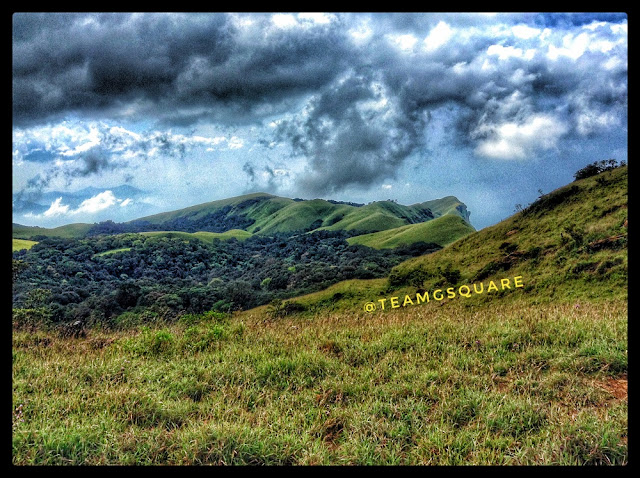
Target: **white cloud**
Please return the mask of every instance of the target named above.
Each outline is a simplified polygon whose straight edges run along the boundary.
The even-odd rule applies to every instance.
[[[627,35],[628,31],[628,25],[625,21],[625,23],[618,24],[614,24],[610,26],[611,31],[615,34],[622,34]]]
[[[117,201],[115,196],[109,189],[92,197],[83,201],[76,210],[72,212],[73,214],[84,213],[94,213],[108,208],[114,205]]]
[[[475,151],[479,155],[495,159],[524,159],[531,156],[538,149],[550,149],[555,147],[560,137],[568,131],[566,125],[556,118],[546,114],[535,114],[522,123],[511,122],[503,123],[498,125],[484,126],[480,128],[483,132],[489,132],[488,139],[481,141]]]
[[[356,28],[353,28],[348,31],[355,43],[362,43],[367,41],[373,35],[373,31],[369,24],[369,20],[365,20],[359,24]]]
[[[592,31],[600,27],[606,26],[607,24],[607,22],[601,22],[603,21],[597,22],[599,21],[593,21],[593,22],[587,25],[583,25],[582,29],[587,29]]]
[[[334,16],[325,13],[313,12],[304,12],[298,14],[298,18],[302,20],[309,20],[314,23],[321,24],[326,24],[331,22],[332,18],[336,18]]]
[[[132,199],[131,198],[127,198],[121,202],[120,205],[121,207],[125,207],[131,203],[132,201]]]
[[[446,22],[440,21],[430,32],[424,40],[424,46],[425,50],[430,52],[436,50],[442,46],[449,41],[449,39],[453,36],[454,32]]]
[[[48,210],[43,213],[43,217],[55,217],[61,215],[67,214],[69,209],[69,205],[61,205],[62,197],[59,197],[53,202]]]
[[[234,136],[229,139],[227,143],[227,147],[230,149],[238,149],[243,148],[244,144],[243,140],[235,136]]]
[[[271,21],[279,28],[290,28],[298,25],[298,22],[294,16],[290,14],[285,14],[279,13],[271,16]]]
[[[384,184],[380,187],[382,187],[382,189],[386,189],[387,190],[392,189],[392,185],[388,184]]]
[[[557,59],[560,56],[565,56],[575,60],[582,56],[588,48],[590,40],[590,36],[586,31],[576,36],[570,33],[564,36],[562,40],[562,47],[557,47],[551,43],[549,46],[547,57],[553,60]]]
[[[537,36],[541,34],[541,29],[533,28],[523,24],[520,24],[512,27],[512,33],[517,37],[523,39],[530,39]]]
[[[417,42],[418,40],[414,35],[410,34],[406,34],[404,35],[398,35],[390,36],[390,38],[397,47],[404,51],[411,50]]]
[[[504,60],[513,57],[519,58],[523,56],[523,50],[512,46],[505,47],[501,45],[497,44],[495,45],[491,45],[487,50],[487,55],[493,55],[498,56],[499,60]]]

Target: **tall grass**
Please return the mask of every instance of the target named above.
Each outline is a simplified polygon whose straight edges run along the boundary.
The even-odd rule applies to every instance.
[[[434,307],[416,307],[369,314],[354,309],[351,313],[290,316],[276,319],[256,312],[228,318],[211,315],[134,331],[89,331],[85,339],[61,338],[53,332],[13,332],[13,464],[61,465],[66,464],[323,464],[440,464],[625,464],[627,460],[627,397],[613,392],[613,385],[627,382],[627,301],[533,305],[523,301],[504,303],[497,297],[490,306],[467,307],[453,301]]]

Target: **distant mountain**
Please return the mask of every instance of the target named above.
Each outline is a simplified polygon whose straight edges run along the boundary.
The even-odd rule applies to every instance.
[[[25,239],[39,235],[50,235],[70,237],[81,237],[85,235],[112,234],[131,232],[169,231],[223,233],[230,230],[242,230],[254,235],[266,235],[296,231],[333,230],[344,230],[356,235],[380,232],[428,222],[444,216],[457,217],[458,221],[436,221],[431,228],[414,228],[410,234],[402,231],[401,238],[386,242],[382,247],[392,247],[419,242],[429,242],[427,238],[436,236],[447,243],[474,230],[469,221],[469,214],[465,204],[452,196],[407,206],[391,201],[377,201],[365,205],[320,199],[307,200],[284,198],[265,193],[253,193],[144,217],[123,223],[108,221],[92,225],[69,225],[51,229],[27,227],[14,224],[13,236]],[[110,189],[118,196],[130,196],[141,191],[127,186]],[[87,188],[75,193],[78,198],[94,196],[103,191],[96,188]],[[386,240],[375,238],[361,243],[368,246]]]
[[[202,204],[178,210],[145,217],[129,222],[133,224],[144,224],[173,226],[168,229],[192,231],[202,230],[219,225],[224,229],[225,222],[234,227],[256,234],[265,234],[303,230],[344,230],[365,233],[375,232],[428,221],[447,214],[458,215],[469,224],[469,214],[465,204],[452,196],[409,206],[405,206],[392,201],[378,201],[363,205],[355,205],[320,199],[306,200],[292,199],[274,196],[266,193],[256,193]],[[215,233],[223,230],[210,230]]]

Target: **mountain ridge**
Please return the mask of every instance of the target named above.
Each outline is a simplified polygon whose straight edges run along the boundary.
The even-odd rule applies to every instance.
[[[333,231],[344,230],[353,235],[377,232],[430,221],[448,214],[458,216],[471,227],[467,206],[453,195],[406,206],[390,200],[371,202],[365,205],[322,199],[293,199],[262,192],[257,192],[194,205],[179,209],[142,217],[121,223],[105,221],[91,225],[74,223],[51,229],[13,224],[13,237],[26,239],[40,235],[49,235],[61,237],[79,237],[104,233],[163,231],[179,231],[192,233],[200,231],[222,233],[232,229],[244,230],[252,234],[265,235],[298,231],[328,230]]]

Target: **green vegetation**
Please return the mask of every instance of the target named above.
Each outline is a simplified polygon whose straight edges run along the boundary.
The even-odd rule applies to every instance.
[[[59,327],[45,306],[52,292],[46,288],[23,289],[13,317],[13,463],[42,465],[121,464],[150,465],[248,464],[343,465],[623,465],[628,463],[628,346],[627,169],[626,165],[580,180],[543,196],[507,220],[464,237],[435,252],[401,262],[387,278],[346,280],[319,292],[293,298],[278,296],[268,305],[230,315],[214,310],[166,318],[150,305],[142,312],[140,298],[162,304],[204,301],[224,282],[216,276],[205,289],[196,288],[163,295],[139,288],[127,278],[94,307],[106,307],[109,298],[122,305],[112,326]],[[326,265],[339,248],[345,262],[321,270],[331,277],[352,267],[366,272],[370,255],[351,265],[351,254],[389,254],[396,252],[345,246],[343,238],[324,232],[286,236],[274,242],[256,234],[242,243],[234,241],[209,246],[175,237],[104,236],[92,241],[51,241],[51,251],[36,247],[44,259],[58,260],[65,254],[91,257],[95,246],[111,253],[129,239],[133,250],[96,259],[86,275],[133,273],[151,258],[176,275],[183,271],[209,277],[207,259],[214,248],[236,274],[242,260],[255,285],[219,291],[243,301],[289,284],[281,278],[310,273],[304,260],[313,255]],[[396,296],[509,278],[521,276],[524,287],[370,312],[362,310],[365,303]],[[34,250],[14,253],[14,275],[32,280],[46,268],[31,260]],[[81,281],[75,263],[68,264],[70,281]],[[256,274],[265,261],[278,265]],[[310,210],[322,210],[323,204],[310,202]],[[430,221],[454,221],[454,214]],[[191,286],[198,275],[183,278]],[[375,206],[394,208],[392,202]]]
[[[83,237],[91,228],[93,224],[75,223],[53,228],[44,228],[36,226],[25,226],[17,224],[13,224],[12,229],[12,234],[13,238],[17,238],[30,239],[38,236],[68,238],[78,238]]]
[[[255,313],[229,318],[214,316],[194,317],[169,325],[118,332],[88,331],[86,338],[62,338],[53,333],[16,331],[13,338],[13,464],[63,465],[96,464],[325,464],[558,464],[562,465],[621,464],[628,462],[626,389],[627,343],[626,302],[616,301],[600,304],[531,306],[527,303],[506,305],[496,298],[490,307],[467,310],[452,301],[443,307],[404,309],[371,315],[355,310],[350,313],[318,315],[312,320],[293,315],[270,319]]]
[[[427,222],[407,225],[374,233],[366,234],[353,237],[346,240],[350,244],[359,244],[378,249],[389,248],[412,244],[420,241],[445,246],[475,231],[476,230],[459,216],[448,214]]]
[[[187,240],[191,240],[196,239],[211,244],[215,239],[224,241],[234,238],[240,241],[245,240],[253,235],[245,230],[233,229],[222,233],[218,233],[201,231],[194,233],[189,233],[177,231],[160,231],[142,232],[141,235],[149,237],[156,237],[177,238]]]
[[[416,280],[422,279],[421,285],[426,289],[437,286],[442,280],[437,270],[448,266],[460,271],[462,283],[518,275],[524,276],[525,292],[530,293],[535,289],[539,294],[538,300],[569,300],[586,299],[595,300],[626,299],[628,267],[627,250],[627,167],[625,166],[571,184],[543,196],[530,206],[506,220],[470,235],[433,254],[406,261],[392,270],[390,277],[390,286],[416,285]]]
[[[34,241],[19,239],[14,239],[16,238],[12,239],[13,245],[13,251],[17,251],[25,249],[30,249],[33,245],[38,244],[36,243],[38,242]]]
[[[203,221],[209,216],[213,215],[221,219],[242,218],[251,224],[242,228],[254,234],[267,235],[277,233],[305,230],[316,230],[379,231],[425,221],[447,214],[459,216],[468,221],[466,206],[453,196],[448,197],[410,206],[399,205],[393,201],[380,201],[360,206],[317,199],[304,201],[278,197],[262,193],[256,193],[198,205],[183,209],[141,218],[132,222],[146,222],[154,225],[171,224],[179,224],[184,227]]]
[[[118,253],[121,252],[130,251],[132,247],[127,247],[123,248],[120,248],[108,250],[94,255],[93,257],[100,257]]]

